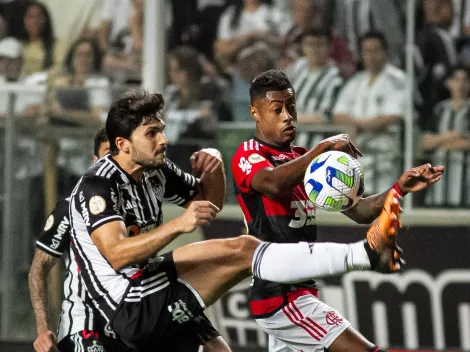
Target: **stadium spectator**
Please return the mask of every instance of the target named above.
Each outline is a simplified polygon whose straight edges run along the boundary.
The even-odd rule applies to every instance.
[[[215,138],[215,129],[222,98],[220,88],[211,81],[206,80],[199,58],[199,53],[190,47],[182,46],[170,52],[168,60],[170,85],[165,89],[165,120],[166,124],[165,131],[168,142],[178,147],[174,149],[174,155],[169,155],[171,159],[183,166],[189,166],[187,156],[200,148],[197,140],[201,139],[206,143]]]
[[[365,70],[358,72],[348,81],[339,96],[334,109],[334,123],[352,125],[356,127],[359,132],[356,143],[365,156],[360,160],[364,168],[366,189],[367,194],[381,192],[387,189],[399,175],[402,151],[401,122],[406,110],[406,95],[407,89],[405,73],[389,63],[387,53],[387,44],[383,35],[376,32],[369,32],[362,37],[360,41],[362,59]]]
[[[340,88],[343,82],[339,69],[329,59],[331,40],[331,33],[327,30],[318,30],[311,28],[303,32],[301,39],[303,57],[299,59],[288,69],[287,73],[296,92],[297,120],[300,123],[330,123],[332,111]]]
[[[128,29],[128,19],[132,9],[132,5],[131,0],[102,0],[101,19],[101,23],[99,31],[99,42],[102,53],[106,53],[112,44],[117,41],[121,34]]]
[[[54,33],[53,26],[50,15],[45,5],[38,2],[28,4],[23,19],[24,26],[18,38],[24,42],[22,75],[27,76],[37,72],[46,71],[54,66],[61,66],[65,51],[65,45],[60,41],[55,38]]]
[[[426,205],[454,207],[470,207],[470,102],[469,98],[470,88],[470,72],[465,68],[458,66],[452,69],[450,77],[446,81],[446,86],[450,92],[450,98],[438,103],[434,109],[433,121],[428,126],[421,139],[421,146],[426,151],[431,152],[430,159],[446,166],[446,172],[440,183],[428,191],[425,200]]]
[[[453,0],[451,4],[452,8],[452,13],[453,17],[452,24],[449,30],[454,37],[470,36],[470,3],[466,0]]]
[[[18,39],[23,31],[24,24],[21,20],[23,17],[27,7],[33,3],[37,0],[2,0],[0,3],[0,15],[4,21],[7,29],[6,36],[14,37]]]
[[[23,83],[28,86],[33,86],[44,85],[46,80],[46,74],[39,73],[24,77],[20,75],[23,60],[22,55],[22,43],[13,37],[8,37],[0,40],[0,83],[13,82]],[[43,98],[43,94],[35,92],[17,92],[15,101],[14,110],[17,117],[30,118],[36,118],[40,116]],[[0,116],[6,116],[8,105],[8,94],[3,91],[0,95]]]
[[[348,38],[349,48],[358,62],[360,55],[360,38],[366,33],[370,31],[380,31],[384,34],[389,46],[389,61],[395,65],[400,66],[403,55],[406,35],[406,1],[382,0],[337,0],[336,3],[334,26],[340,36]]]
[[[314,28],[321,29],[326,28],[331,29],[331,36],[330,45],[331,49],[329,54],[331,59],[335,61],[344,77],[350,77],[355,71],[355,62],[351,52],[348,50],[348,43],[345,37],[341,37],[332,30],[332,18],[328,15],[332,12],[331,1],[319,0],[296,0],[292,2],[293,11],[293,22],[292,26],[284,37],[281,44],[281,57],[276,67],[283,70],[299,58],[303,56],[301,45],[301,41],[302,33],[308,28]]]
[[[103,65],[103,71],[118,84],[125,83],[130,81],[135,82],[140,82],[141,78],[143,38],[143,28],[144,12],[142,0],[133,0],[131,9],[126,28],[122,29],[109,48],[104,58]]]
[[[424,19],[425,23],[423,29],[418,33],[417,40],[418,51],[416,60],[419,89],[421,96],[425,97],[419,122],[419,127],[423,129],[427,124],[426,119],[432,116],[432,109],[438,102],[448,97],[448,92],[445,87],[444,80],[448,76],[450,71],[457,63],[457,54],[454,40],[448,29],[452,22],[451,3],[447,0],[424,0]]]
[[[101,123],[100,119],[105,119],[105,111],[109,108],[110,100],[109,83],[108,79],[101,74],[101,54],[97,42],[89,39],[79,39],[72,46],[67,55],[65,62],[65,71],[50,79],[53,81],[48,96],[51,111],[54,116],[61,117],[79,124]]]
[[[235,4],[229,7],[222,15],[219,22],[217,38],[214,49],[217,60],[225,70],[230,70],[238,52],[242,49],[257,42],[262,41],[268,44],[272,47],[273,52],[278,52],[281,41],[281,36],[285,35],[291,26],[291,18],[280,13],[260,0],[234,0]]]
[[[267,45],[262,42],[260,42],[255,45],[250,46],[240,51],[238,55],[234,71],[232,75],[233,88],[232,92],[233,112],[233,117],[235,121],[252,121],[252,118],[247,108],[250,104],[249,86],[251,82],[258,73],[274,68],[274,58]]]

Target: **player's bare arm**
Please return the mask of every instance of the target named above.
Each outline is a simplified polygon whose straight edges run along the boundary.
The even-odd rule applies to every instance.
[[[405,171],[395,185],[401,194],[402,195],[412,192],[417,192],[439,181],[444,171],[444,166],[433,166],[430,164],[424,164],[406,171]],[[343,212],[347,216],[356,222],[362,224],[369,224],[379,215],[388,192],[388,189],[386,192],[361,199],[355,206]]]
[[[124,222],[120,221],[113,221],[103,225],[91,233],[91,238],[101,253],[109,262],[115,270],[119,270],[129,265],[138,263],[148,259],[169,244],[181,234],[192,232],[197,226],[209,224],[220,210],[215,205],[208,201],[194,201],[182,215],[175,219],[158,227],[153,231],[136,236],[131,237],[127,237],[127,231]]]
[[[208,200],[222,210],[226,195],[226,183],[225,172],[221,154],[219,151],[213,148],[206,148],[194,153],[193,153],[190,159],[193,172],[199,179],[199,193],[193,200]]]
[[[50,329],[48,315],[48,303],[47,278],[51,270],[59,260],[41,250],[36,249],[28,277],[30,296],[36,319],[36,323],[38,336],[34,343],[34,347],[36,351],[54,351],[54,345],[56,341],[56,338],[54,334]]]
[[[291,191],[296,186],[302,182],[306,170],[311,161],[316,157],[322,153],[331,150],[345,151],[355,157],[362,156],[361,152],[353,144],[347,134],[340,134],[324,140],[304,155],[288,162],[275,168],[266,168],[259,171],[254,175],[251,184],[253,189],[271,198],[276,198]]]

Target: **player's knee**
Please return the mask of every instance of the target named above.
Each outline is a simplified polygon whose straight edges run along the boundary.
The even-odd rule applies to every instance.
[[[227,244],[229,251],[231,257],[238,261],[246,262],[248,267],[251,267],[251,260],[254,252],[260,242],[256,237],[249,235],[242,235],[232,239],[227,240]]]

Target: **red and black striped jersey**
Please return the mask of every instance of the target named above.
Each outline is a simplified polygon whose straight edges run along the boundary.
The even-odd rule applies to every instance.
[[[294,243],[302,241],[314,242],[317,236],[316,229],[315,207],[308,197],[302,184],[297,185],[291,192],[277,199],[272,199],[258,192],[251,187],[251,181],[253,177],[259,170],[267,168],[274,168],[303,155],[308,151],[305,147],[292,146],[286,149],[273,146],[254,138],[240,144],[232,159],[232,170],[238,202],[242,210],[249,233],[264,241],[283,243]],[[294,285],[282,285],[257,279],[255,279],[252,290],[250,300],[259,300],[281,295],[291,290]],[[313,281],[300,286],[312,287]]]

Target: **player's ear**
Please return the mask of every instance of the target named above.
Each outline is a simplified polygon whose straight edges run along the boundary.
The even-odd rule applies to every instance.
[[[252,105],[250,105],[250,113],[253,118],[256,122],[259,122],[259,112],[257,108]]]
[[[124,152],[125,153],[129,153],[130,149],[130,144],[128,140],[122,137],[117,137],[115,143],[119,150]]]

